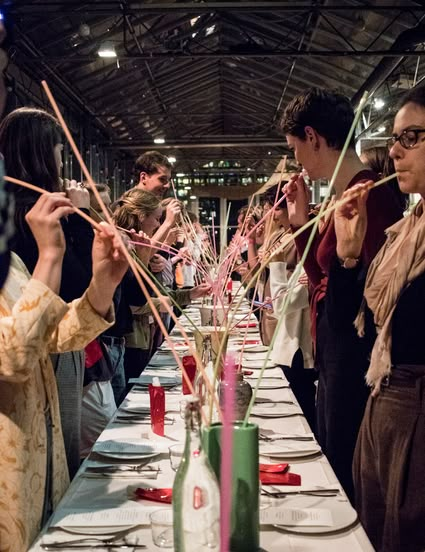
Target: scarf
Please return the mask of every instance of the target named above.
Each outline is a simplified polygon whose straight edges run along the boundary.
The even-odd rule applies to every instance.
[[[374,320],[378,333],[372,352],[370,365],[366,377],[367,383],[374,388],[373,395],[377,394],[383,378],[391,373],[392,318],[402,291],[414,280],[425,271],[425,216],[424,212],[425,202],[421,200],[411,214],[387,229],[387,240],[371,264],[367,276],[364,295],[366,301],[374,316]],[[362,308],[355,321],[355,325],[360,336],[364,331],[364,319]]]

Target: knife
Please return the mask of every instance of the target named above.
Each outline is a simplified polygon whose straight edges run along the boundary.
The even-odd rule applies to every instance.
[[[48,544],[42,544],[40,545],[43,550],[48,550],[70,549],[70,548],[75,549],[120,549],[124,550],[143,549],[147,549],[146,545],[140,544],[120,544],[114,543],[110,541],[105,541],[102,543],[86,543],[74,544],[71,542],[60,542]]]

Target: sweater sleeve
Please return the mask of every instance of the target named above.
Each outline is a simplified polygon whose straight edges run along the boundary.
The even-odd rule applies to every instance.
[[[312,242],[311,246],[304,263],[304,269],[309,279],[311,286],[315,288],[320,285],[324,275],[316,259],[317,237],[318,237],[317,232]],[[302,257],[307,246],[309,238],[311,233],[311,229],[306,229],[295,238],[296,247],[300,258]],[[294,233],[298,228],[294,227],[292,229]]]
[[[292,283],[288,278],[287,263],[283,262],[269,262],[270,276],[270,286],[272,298],[274,314],[277,317],[281,316],[285,303],[288,299],[288,294],[287,292]],[[290,295],[285,314],[298,311],[309,306],[308,290],[305,286],[296,284],[293,289],[292,293]]]
[[[51,352],[63,352],[74,351],[82,349],[90,342],[107,329],[113,325],[114,321],[114,309],[112,304],[105,318],[102,318],[92,307],[87,297],[87,291],[81,298],[77,299],[68,305],[69,309],[51,336],[49,348]]]

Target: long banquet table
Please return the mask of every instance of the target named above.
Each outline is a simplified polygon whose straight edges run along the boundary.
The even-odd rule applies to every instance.
[[[111,440],[135,440],[146,437],[156,442],[164,452],[151,460],[149,465],[161,468],[156,479],[144,478],[144,473],[116,473],[108,475],[89,473],[91,467],[115,464],[137,464],[141,461],[111,460],[93,452],[80,469],[51,519],[30,550],[35,552],[45,549],[49,543],[79,540],[95,532],[89,516],[95,511],[100,515],[111,515],[114,524],[120,525],[126,522],[116,520],[123,517],[129,520],[129,524],[141,523],[123,535],[127,542],[145,544],[147,551],[158,551],[162,549],[153,544],[148,518],[148,513],[168,506],[160,503],[134,500],[133,490],[138,487],[153,487],[157,488],[172,487],[174,475],[169,461],[168,446],[184,440],[184,424],[179,412],[178,403],[182,398],[181,391],[171,390],[166,393],[166,416],[175,420],[169,425],[165,425],[165,437],[158,437],[151,432],[149,419],[143,421],[118,419],[125,413],[124,409],[147,404],[149,393],[134,389],[130,393],[98,440],[97,444]],[[342,552],[373,552],[373,548],[359,522],[355,521],[352,525],[339,531],[322,534],[295,533],[265,525],[261,526],[260,543],[262,550],[272,552]],[[302,458],[261,459],[260,462],[289,462],[293,472],[301,475],[303,488],[315,486],[339,486],[337,479],[325,456],[320,453],[313,456]],[[311,431],[301,412],[290,416],[275,418],[252,417],[251,421],[258,424],[261,430],[270,430],[285,434],[307,434]],[[295,397],[289,388],[261,390],[261,396],[273,400],[292,400],[296,403]],[[84,528],[67,527],[66,531],[60,528],[62,518],[76,514],[85,516],[86,533]],[[279,368],[266,369],[266,377],[275,376],[286,382]],[[187,310],[193,320],[198,321],[199,310],[192,306]],[[337,499],[343,508],[348,503],[342,489]],[[260,339],[258,332],[255,328],[248,336],[250,340]],[[261,509],[270,504],[270,499],[262,497]],[[107,536],[105,531],[105,537],[96,535],[96,538],[114,539],[114,534]],[[148,366],[147,370],[157,370],[160,374],[161,368]],[[71,545],[61,550],[75,550]],[[178,334],[174,331],[174,339],[179,340]],[[279,505],[285,505],[285,499],[279,501]],[[255,379],[250,379],[250,384],[255,385]],[[318,498],[316,507],[320,507],[320,498]],[[92,547],[87,543],[87,551]],[[257,369],[252,377],[259,373]],[[160,353],[153,358],[160,358]],[[95,518],[93,524],[98,524]],[[233,346],[231,340],[229,348]]]

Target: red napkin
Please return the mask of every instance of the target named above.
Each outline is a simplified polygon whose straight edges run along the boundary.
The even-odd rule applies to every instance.
[[[103,357],[103,352],[99,343],[97,339],[96,339],[91,342],[85,347],[85,368],[90,368]]]
[[[236,328],[248,328],[257,327],[257,323],[255,322],[252,322],[248,323],[240,323],[236,325]],[[245,342],[248,343],[248,341]]]
[[[193,386],[196,373],[196,362],[193,356],[187,355],[189,356],[183,356],[182,360],[184,369],[185,369],[188,376]],[[185,377],[183,375],[182,382],[182,386],[183,394],[185,395],[192,394],[187,384]]]
[[[255,345],[260,344],[261,346],[261,341],[257,340],[245,340],[244,344],[246,345],[247,344],[257,344]]]
[[[137,488],[135,491],[135,496],[140,499],[142,499],[159,502],[170,504],[172,503],[172,488],[160,488],[156,489],[146,488]]]
[[[259,471],[261,472],[276,473],[285,473],[289,470],[289,466],[290,467],[288,463],[272,464],[261,464],[260,462],[259,467]]]
[[[260,472],[260,480],[263,485],[286,485],[297,486],[301,485],[301,476],[297,474],[289,473],[276,473]]]
[[[248,376],[252,375],[254,372],[251,370],[243,370],[242,373],[243,371],[243,375]]]

